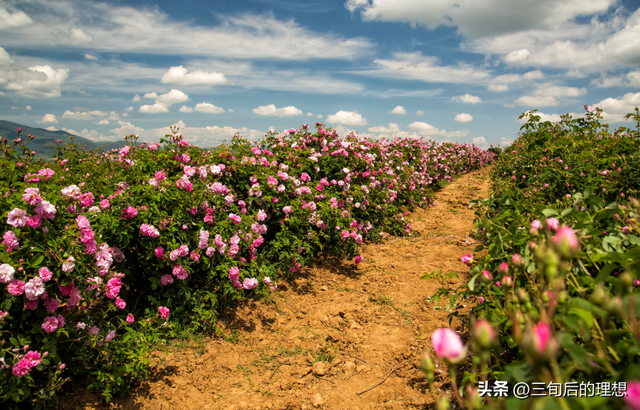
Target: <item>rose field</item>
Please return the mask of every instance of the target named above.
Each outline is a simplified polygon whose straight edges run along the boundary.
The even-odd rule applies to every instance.
[[[239,137],[215,147],[196,147],[176,129],[158,143],[141,142],[129,134],[126,147],[106,152],[89,150],[71,141],[56,143],[54,159],[38,159],[28,144],[37,134],[1,140],[0,205],[3,241],[0,250],[0,399],[6,407],[67,408],[175,408],[293,408],[532,408],[541,409],[640,408],[640,201],[640,132],[627,128],[610,130],[598,108],[587,107],[584,118],[565,117],[558,123],[542,122],[533,110],[522,115],[526,122],[511,147],[483,150],[473,145],[408,139],[367,139],[353,133],[343,136],[319,123],[268,135],[256,142]],[[208,374],[227,368],[221,379],[248,379],[231,390],[216,390],[219,401],[209,402],[213,387],[197,385],[203,401],[171,405],[158,386],[164,345],[207,337]],[[312,310],[335,309],[315,322],[300,322],[296,335],[304,341],[300,326],[307,326],[313,344],[295,347],[289,328],[268,327],[269,320],[243,328],[225,320],[230,314],[247,320],[252,315],[289,315],[290,325]],[[377,350],[387,361],[376,376],[372,358],[354,360],[350,346],[370,346],[368,335],[393,334],[395,325],[404,332],[397,355],[393,344],[378,341]],[[541,384],[547,395],[525,400],[495,394],[494,382]],[[255,355],[255,361],[225,363],[223,340],[240,356]],[[372,328],[372,319],[351,319],[346,307],[383,321],[385,329]],[[593,395],[550,394],[555,382]],[[99,393],[99,401],[65,402],[65,397],[86,397],[77,389]],[[313,280],[331,280],[316,292],[295,296],[296,287],[313,288]],[[257,390],[250,375],[271,371]],[[286,374],[276,387],[270,386],[279,370]],[[375,400],[365,398],[375,388],[381,389]],[[640,124],[639,109],[627,116]],[[266,349],[277,349],[279,356],[266,355]],[[448,244],[443,249],[433,238]]]

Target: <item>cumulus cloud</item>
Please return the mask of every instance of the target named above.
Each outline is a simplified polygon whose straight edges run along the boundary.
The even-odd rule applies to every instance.
[[[418,110],[417,112],[416,110],[416,115],[419,116],[425,115],[423,114],[426,113],[422,110]]]
[[[64,119],[79,120],[90,121],[98,119],[119,120],[119,115],[114,111],[110,111],[110,112],[98,110],[88,111],[79,111],[81,110],[73,111],[67,110],[63,113],[62,118]]]
[[[99,121],[95,124],[102,125],[106,125],[110,124],[110,121],[106,119],[103,119]]]
[[[485,149],[489,147],[490,145],[484,136],[480,136],[480,137],[473,138],[472,142],[477,146],[480,148]]]
[[[24,108],[28,111],[31,111],[32,110],[32,106],[31,105],[28,105]]]
[[[54,126],[49,126],[45,128],[46,130],[51,131],[57,131],[56,127]]]
[[[610,122],[616,122],[631,121],[631,119],[627,120],[623,119],[625,114],[633,112],[635,106],[640,106],[640,92],[636,93],[628,93],[616,98],[610,97],[592,105],[603,109],[603,119]]]
[[[558,98],[575,97],[585,95],[588,91],[584,88],[580,88],[563,86],[559,86],[552,83],[538,84],[533,91],[533,95],[526,95],[519,98],[515,101],[520,105],[533,107],[554,106],[560,105],[559,104]]]
[[[355,112],[341,110],[331,115],[327,116],[327,122],[334,124],[339,124],[355,126],[363,126],[368,124],[368,121],[364,118],[359,113]]]
[[[540,122],[544,122],[548,121],[554,123],[558,122],[561,120],[561,116],[559,114],[551,113],[551,114],[537,111],[539,112],[532,113],[535,115],[540,116]],[[524,123],[528,121],[528,117],[524,117],[518,120],[520,123]],[[576,117],[575,115],[574,118]]]
[[[388,126],[380,125],[381,126],[372,127],[368,128],[368,131],[374,133],[381,134],[379,133],[390,134],[396,133],[400,131],[398,124],[394,123],[389,123]]]
[[[195,110],[193,108],[183,105],[179,110],[179,112],[184,113],[191,113]]]
[[[294,106],[289,106],[278,108],[273,104],[268,104],[270,105],[260,106],[253,109],[253,113],[258,115],[265,116],[289,117],[301,115],[303,114],[302,110],[301,110]]]
[[[84,56],[85,59],[90,60],[97,61],[98,59],[98,57],[94,55],[89,53],[85,53]]]
[[[390,111],[391,114],[395,114],[404,115],[407,113],[406,109],[402,106],[399,105],[394,108],[394,109]]]
[[[136,94],[132,99],[132,101],[137,102],[141,101],[141,98],[139,94]]]
[[[228,81],[224,74],[216,72],[205,72],[200,70],[196,70],[191,72],[186,68],[183,65],[171,67],[161,78],[161,83],[185,85],[215,85],[226,84]]]
[[[151,105],[147,104],[140,106],[139,111],[139,112],[143,113],[152,114],[165,113],[169,112],[169,110],[167,106],[163,103],[156,101],[155,103]]]
[[[29,98],[56,98],[61,96],[61,85],[68,79],[69,69],[65,68],[55,69],[48,65],[29,66],[28,71],[15,68],[9,69],[3,73],[0,69],[0,75],[6,79],[5,89],[14,91],[20,95]],[[0,54],[0,61],[2,56]]]
[[[487,88],[489,91],[500,92],[505,92],[509,90],[509,86],[508,85],[498,84],[491,84],[487,86]]]
[[[57,124],[58,122],[55,115],[53,114],[46,114],[46,116],[45,114],[40,122],[42,123],[49,124]]]
[[[468,130],[456,131],[452,131],[448,132],[444,130],[439,129],[427,123],[423,122],[414,122],[409,125],[409,128],[413,130],[417,133],[422,136],[443,136],[446,138],[453,138],[467,136],[469,132]]]
[[[216,114],[224,113],[225,109],[221,108],[209,103],[203,102],[197,104],[194,108],[194,110],[201,113]]]
[[[20,10],[16,10],[12,12],[6,9],[0,9],[0,30],[7,30],[13,28],[17,28],[27,26],[33,23],[33,21],[27,14]]]
[[[165,94],[159,95],[155,92],[146,93],[144,96],[145,99],[154,99],[157,103],[161,103],[167,107],[169,107],[174,104],[189,101],[188,95],[181,91],[176,89],[172,89]]]
[[[481,101],[480,97],[471,95],[472,94],[463,94],[465,95],[460,95],[452,97],[453,102],[454,101],[471,104],[476,104],[481,102]]]
[[[601,74],[600,78],[591,81],[591,85],[594,85],[599,88],[624,87],[640,88],[640,70],[635,71],[631,71],[625,74],[611,76],[606,73]]]
[[[460,113],[456,115],[454,119],[458,122],[470,122],[473,120],[473,116],[467,113]]]

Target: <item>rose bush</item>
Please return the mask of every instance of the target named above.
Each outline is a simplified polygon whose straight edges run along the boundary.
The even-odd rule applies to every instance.
[[[453,395],[460,406],[468,408],[623,408],[625,400],[632,407],[640,405],[636,391],[640,375],[640,202],[634,198],[640,190],[640,178],[635,178],[639,168],[640,135],[627,128],[611,132],[599,122],[600,110],[588,107],[585,118],[572,119],[567,116],[558,124],[543,123],[531,112],[519,138],[501,154],[492,171],[492,196],[476,204],[478,237],[485,241],[475,251],[487,250],[484,254],[462,256],[461,261],[471,265],[472,280],[452,297],[458,301],[457,310],[450,315],[462,319],[467,329],[468,361],[453,370],[452,378],[462,376],[462,383]],[[551,383],[574,387],[577,394],[547,394],[521,401],[510,390],[506,398],[486,395],[487,381],[491,386],[496,380],[508,382],[512,388],[517,383],[540,383],[548,393]],[[468,318],[458,313],[467,299],[477,301]],[[424,359],[428,379],[433,382],[433,369],[429,357]],[[450,404],[446,398],[439,403],[442,408]]]
[[[312,263],[319,256],[353,259],[355,264],[362,262],[361,243],[412,232],[403,215],[414,207],[431,205],[431,193],[447,180],[490,163],[494,155],[467,144],[440,144],[416,140],[371,140],[350,134],[341,139],[337,132],[317,124],[314,133],[306,126],[280,133],[271,132],[258,142],[251,142],[236,136],[230,143],[211,148],[199,148],[187,142],[175,129],[159,143],[138,143],[138,136],[127,136],[127,147],[109,152],[88,151],[73,143],[58,142],[53,161],[36,161],[21,139],[2,142],[0,164],[0,211],[4,231],[0,257],[1,396],[4,401],[44,403],[70,377],[82,376],[107,397],[126,390],[131,382],[146,377],[151,352],[159,338],[173,337],[181,328],[206,329],[214,325],[215,311],[227,307],[236,299],[267,294],[277,288],[277,281]]]

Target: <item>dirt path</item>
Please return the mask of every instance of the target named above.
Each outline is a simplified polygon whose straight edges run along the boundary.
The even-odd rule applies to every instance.
[[[470,200],[488,196],[488,173],[486,169],[460,177],[436,194],[438,204],[432,208],[417,211],[408,217],[415,233],[412,237],[388,239],[384,244],[369,244],[362,253],[366,261],[356,270],[350,265],[338,266],[326,264],[305,270],[292,281],[281,284],[274,298],[276,305],[250,301],[236,309],[226,325],[227,340],[205,339],[190,346],[175,345],[157,367],[151,378],[123,399],[116,399],[108,406],[100,406],[97,395],[86,393],[80,395],[70,394],[63,398],[63,409],[86,409],[105,408],[169,410],[174,409],[431,409],[433,401],[419,366],[420,355],[431,348],[430,335],[438,328],[448,326],[447,313],[439,304],[426,299],[442,287],[437,274],[430,280],[420,280],[426,272],[454,272],[460,277],[447,280],[446,287],[455,288],[467,280],[467,269],[460,261],[461,256],[473,250],[477,244],[468,236],[473,227],[474,211],[467,208]],[[451,386],[447,383],[440,386],[444,392]],[[387,378],[384,382],[371,390],[363,392]]]

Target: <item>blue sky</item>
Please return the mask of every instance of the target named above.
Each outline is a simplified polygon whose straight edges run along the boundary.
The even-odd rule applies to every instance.
[[[558,120],[561,113],[581,114],[584,104],[601,106],[612,126],[633,126],[622,117],[640,103],[640,13],[638,1],[594,0],[293,0],[179,1],[0,0],[0,118],[42,128],[61,129],[95,140],[115,140],[133,132],[148,141],[157,141],[175,123],[188,140],[200,145],[213,145],[238,133],[255,140],[272,128],[280,130],[320,121],[345,133],[350,130],[372,137],[417,137],[473,143],[482,147],[509,142],[518,135],[520,113],[536,107],[548,120]]]

